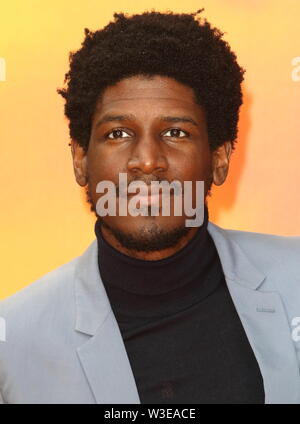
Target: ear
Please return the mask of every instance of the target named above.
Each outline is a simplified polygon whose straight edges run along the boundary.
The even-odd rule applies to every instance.
[[[87,184],[87,159],[86,152],[83,148],[76,140],[72,139],[71,142],[71,149],[73,161],[73,165],[75,177],[78,184],[83,187]]]
[[[229,167],[229,163],[232,151],[232,142],[225,142],[220,146],[215,149],[212,154],[212,166],[213,182],[215,185],[219,185],[223,184],[226,179],[228,173]]]

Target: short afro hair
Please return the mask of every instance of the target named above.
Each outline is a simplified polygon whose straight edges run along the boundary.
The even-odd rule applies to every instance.
[[[87,151],[90,138],[92,120],[96,105],[105,88],[116,83],[124,78],[136,75],[152,76],[157,75],[170,77],[192,88],[197,102],[204,110],[206,115],[209,144],[212,151],[226,141],[231,141],[233,149],[236,141],[239,110],[242,100],[241,84],[245,70],[238,65],[236,56],[227,42],[222,39],[223,33],[205,20],[195,17],[204,10],[200,9],[196,13],[186,14],[176,14],[172,12],[161,13],[153,10],[127,17],[124,13],[114,13],[114,20],[100,30],[93,32],[85,28],[85,38],[80,49],[69,54],[70,71],[65,76],[66,88],[56,90],[65,100],[65,114],[69,121],[70,138],[75,140]]]

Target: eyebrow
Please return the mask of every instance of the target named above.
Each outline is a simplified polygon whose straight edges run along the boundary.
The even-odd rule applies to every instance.
[[[106,114],[97,122],[95,127],[96,129],[101,125],[104,123],[108,122],[112,122],[116,121],[120,122],[125,121],[135,121],[136,119],[135,115],[129,114]],[[162,115],[157,117],[159,120],[165,122],[185,122],[190,123],[198,128],[199,126],[194,119],[188,116],[164,116]]]

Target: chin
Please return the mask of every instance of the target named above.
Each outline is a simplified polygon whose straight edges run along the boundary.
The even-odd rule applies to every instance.
[[[173,219],[169,217],[139,217],[117,217],[101,220],[102,225],[113,234],[123,247],[138,251],[148,252],[162,250],[174,246],[188,233],[190,229],[186,227],[181,217],[173,217]]]

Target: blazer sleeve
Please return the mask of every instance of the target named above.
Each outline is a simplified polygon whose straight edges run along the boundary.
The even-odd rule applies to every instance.
[[[4,400],[2,396],[1,391],[0,392],[0,404],[4,404]]]

